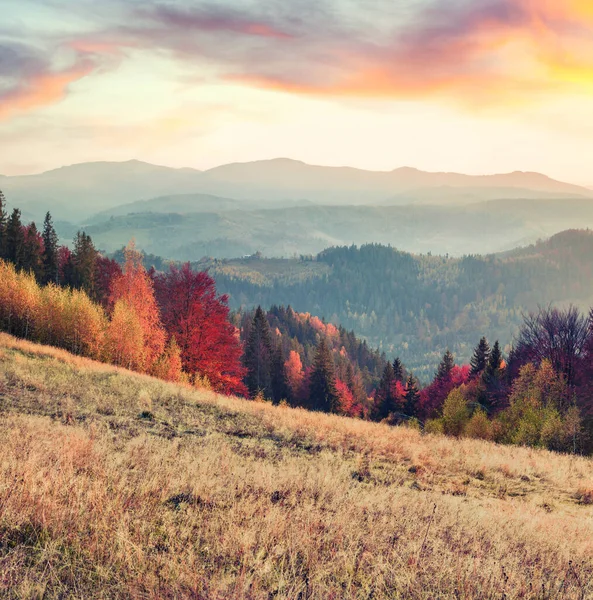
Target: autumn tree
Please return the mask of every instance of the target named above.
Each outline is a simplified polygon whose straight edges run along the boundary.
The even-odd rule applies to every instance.
[[[109,324],[106,331],[105,338],[103,360],[124,368],[137,371],[146,371],[145,334],[144,325],[131,304],[122,297],[115,301]]]
[[[302,387],[304,374],[303,373],[303,367],[301,358],[298,352],[291,350],[288,358],[285,363],[285,369],[288,388],[290,393],[290,397],[293,403],[300,398]]]
[[[6,202],[5,197],[2,191],[0,189],[0,260],[6,258],[7,246],[7,228],[8,216],[6,210]]]
[[[588,336],[588,320],[574,305],[565,309],[551,308],[540,309],[538,313],[526,315],[509,366],[514,377],[518,368],[530,362],[539,365],[545,360],[549,361],[556,372],[564,376],[568,385],[573,387],[580,362],[583,358]]]
[[[136,314],[143,333],[142,345],[143,365],[139,370],[150,372],[155,362],[164,351],[166,340],[166,335],[160,319],[160,312],[158,307],[152,282],[143,266],[141,253],[136,250],[134,244],[130,242],[125,252],[125,264],[121,274],[113,279],[111,288],[110,303],[114,307],[119,302],[125,303],[129,309]],[[126,335],[125,329],[119,335]]]
[[[488,360],[490,355],[490,348],[486,338],[482,337],[479,342],[478,346],[475,348],[474,353],[470,362],[470,378],[477,378],[485,371],[488,364]]]
[[[45,217],[42,236],[43,244],[43,255],[42,259],[43,265],[43,276],[42,281],[47,284],[51,282],[55,284],[59,284],[59,267],[58,246],[59,240],[53,224],[51,215],[48,211]]]
[[[309,391],[309,401],[312,409],[327,412],[332,412],[336,410],[338,402],[338,397],[336,387],[335,368],[331,350],[325,338],[322,337],[317,348],[312,368]]]
[[[175,337],[171,337],[167,344],[164,352],[158,359],[153,369],[154,376],[167,381],[176,382],[182,381],[184,376],[181,355],[181,351],[176,341]]]
[[[95,271],[94,294],[94,299],[104,307],[109,308],[109,299],[113,280],[121,276],[122,270],[119,264],[113,259],[108,258],[102,255],[98,255],[96,260]]]
[[[217,296],[215,282],[206,272],[194,272],[187,263],[180,268],[170,266],[169,272],[155,276],[154,284],[164,326],[169,336],[174,336],[179,347],[184,371],[190,375],[199,378],[206,378],[215,390],[229,394],[247,395],[247,390],[243,382],[245,371],[241,363],[242,349],[237,330],[229,321],[228,300],[226,296]]]

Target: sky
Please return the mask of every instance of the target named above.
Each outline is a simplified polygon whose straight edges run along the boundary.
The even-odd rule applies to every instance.
[[[204,169],[231,162],[287,157],[323,165],[346,165],[379,171],[408,165],[427,170],[483,174],[519,170],[543,172],[558,179],[593,186],[593,0],[215,0],[0,0],[0,175],[26,174],[86,161],[137,159],[163,165]]]

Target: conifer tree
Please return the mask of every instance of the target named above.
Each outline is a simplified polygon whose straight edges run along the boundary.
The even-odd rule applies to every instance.
[[[270,328],[264,312],[259,305],[254,315],[244,353],[244,364],[247,371],[245,378],[245,383],[252,398],[260,394],[269,399],[273,399],[272,374],[272,359],[273,349]]]
[[[375,396],[375,406],[374,415],[376,420],[380,421],[386,418],[392,413],[396,411],[395,385],[396,381],[392,364],[388,361],[383,372],[381,380]]]
[[[6,257],[9,262],[13,263],[16,269],[18,270],[22,269],[25,237],[21,221],[21,213],[19,209],[15,208],[7,222],[6,231]]]
[[[477,347],[475,348],[473,356],[470,362],[471,369],[470,370],[470,377],[475,378],[481,375],[485,371],[488,364],[488,360],[490,355],[490,348],[486,338],[482,337]]]
[[[404,407],[404,411],[407,416],[412,417],[417,417],[418,413],[418,402],[420,397],[418,388],[416,380],[412,374],[410,374],[407,380],[406,385],[406,399]]]
[[[71,285],[75,288],[84,290],[90,297],[95,298],[96,269],[96,265],[98,254],[90,237],[84,232],[79,231],[74,241],[74,250],[72,254],[72,265],[73,271]]]
[[[25,237],[23,247],[22,269],[33,274],[38,282],[42,282],[43,266],[43,242],[34,222],[32,222],[29,226],[25,228]]]
[[[5,197],[2,191],[0,189],[0,259],[6,258],[7,246],[7,224],[8,218],[6,210],[6,202]]]
[[[273,348],[271,360],[271,375],[272,397],[273,402],[277,403],[288,398],[288,387],[284,356],[281,345],[278,344]]]
[[[54,228],[52,218],[48,211],[44,221],[44,226],[42,235],[43,243],[43,283],[50,283],[58,284],[59,280],[58,237]]]
[[[405,378],[404,367],[399,357],[396,357],[393,362],[393,369],[394,377],[395,381],[399,381],[399,382],[403,383]]]
[[[309,396],[310,405],[313,410],[319,410],[325,412],[335,412],[339,399],[336,387],[335,368],[332,353],[326,340],[323,336],[317,348],[314,360],[310,383]]]
[[[451,373],[455,365],[453,354],[447,349],[440,364],[436,375],[436,379],[441,382],[445,382],[451,379]]]

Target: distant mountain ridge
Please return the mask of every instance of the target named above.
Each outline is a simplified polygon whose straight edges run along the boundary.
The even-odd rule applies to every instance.
[[[81,163],[34,175],[2,177],[2,187],[10,203],[38,216],[49,207],[57,219],[84,220],[94,214],[138,201],[184,194],[198,194],[220,197],[239,202],[280,203],[309,201],[316,204],[339,205],[356,205],[426,203],[465,204],[463,189],[472,190],[474,201],[510,196],[515,188],[519,197],[555,196],[560,197],[593,197],[593,191],[583,187],[554,180],[542,174],[518,171],[506,174],[473,176],[454,173],[429,173],[408,167],[385,171],[367,171],[350,167],[323,167],[289,159],[269,160],[225,165],[204,171],[190,168],[176,169],[138,161]],[[447,188],[447,192],[435,200],[435,188]]]

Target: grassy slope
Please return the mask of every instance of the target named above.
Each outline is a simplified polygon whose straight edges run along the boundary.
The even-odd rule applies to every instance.
[[[48,597],[237,598],[586,598],[593,597],[593,505],[593,465],[590,460],[518,448],[420,435],[414,431],[221,397],[209,392],[185,389],[0,335],[0,596],[11,598]]]

